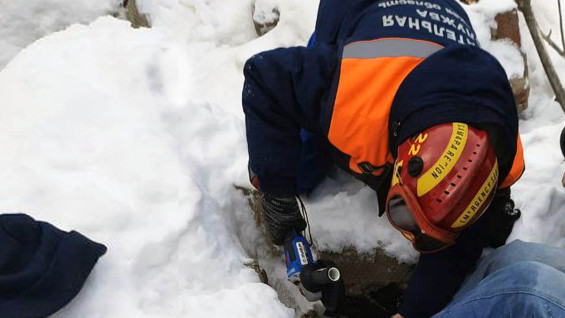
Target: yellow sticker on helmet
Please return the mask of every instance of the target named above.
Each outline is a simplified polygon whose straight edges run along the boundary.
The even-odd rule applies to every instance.
[[[468,134],[468,126],[463,123],[453,123],[453,130],[452,135],[448,144],[438,161],[418,179],[417,188],[417,195],[420,197],[424,195],[430,191],[442,181],[449,173],[453,168],[459,159],[467,142]]]
[[[394,171],[392,179],[392,183],[391,186],[393,186],[399,183],[399,174],[400,174],[399,170],[402,166],[403,165],[403,161],[401,161],[396,163],[393,171]]]
[[[489,195],[495,188],[498,182],[498,164],[495,160],[495,164],[488,177],[483,184],[480,190],[473,199],[464,211],[459,217],[451,226],[451,228],[459,228],[465,226],[473,217],[480,209],[485,202]]]
[[[402,235],[407,239],[411,241],[415,240],[414,239],[414,235],[408,234],[404,232],[401,232]]]

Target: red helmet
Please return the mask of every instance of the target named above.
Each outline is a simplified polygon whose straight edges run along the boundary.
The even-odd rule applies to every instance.
[[[389,220],[407,239],[411,240],[415,249],[421,252],[434,252],[453,245],[460,231],[475,222],[484,212],[492,200],[498,184],[498,166],[495,154],[486,132],[469,126],[463,123],[449,123],[434,126],[425,130],[415,137],[406,140],[399,146],[390,190],[387,197],[386,210]]]

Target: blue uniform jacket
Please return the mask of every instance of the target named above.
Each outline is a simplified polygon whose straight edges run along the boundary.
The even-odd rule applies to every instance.
[[[281,195],[292,195],[296,193],[297,166],[301,150],[300,128],[327,136],[329,130],[340,77],[340,67],[344,46],[352,42],[388,38],[406,38],[437,43],[445,48],[428,57],[407,76],[395,93],[390,112],[388,129],[389,149],[393,157],[399,143],[424,129],[440,123],[464,122],[488,131],[495,145],[502,180],[508,175],[516,153],[516,140],[518,133],[518,122],[515,101],[504,70],[495,58],[478,47],[476,37],[466,13],[455,0],[431,0],[427,1],[407,0],[375,1],[361,0],[321,0],[316,26],[316,44],[311,48],[302,47],[282,48],[260,53],[250,58],[244,66],[243,106],[246,118],[250,173],[259,177],[261,191]],[[400,312],[408,318],[430,316],[445,306],[460,285],[466,274],[472,270],[484,246],[489,244],[482,236],[481,227],[489,221],[489,217],[484,217],[460,238],[455,246],[439,253],[422,256],[406,292]],[[379,177],[368,175],[356,175],[380,193],[380,207],[390,182],[390,173],[384,173]],[[334,148],[337,165],[348,168],[339,158],[347,156]]]

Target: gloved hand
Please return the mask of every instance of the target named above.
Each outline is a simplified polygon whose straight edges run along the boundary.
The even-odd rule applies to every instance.
[[[277,245],[283,245],[286,237],[293,229],[298,233],[302,232],[306,227],[306,223],[301,214],[299,208],[297,201],[295,197],[283,197],[264,193],[262,199],[263,213],[263,217],[267,225],[268,232],[273,243]]]
[[[498,191],[484,215],[479,220],[477,223],[481,222],[483,226],[475,226],[476,229],[480,228],[482,233],[478,235],[487,241],[483,245],[496,248],[504,245],[508,237],[511,233],[515,222],[520,218],[521,214],[520,210],[515,208],[514,203],[510,196],[510,189],[506,188]]]

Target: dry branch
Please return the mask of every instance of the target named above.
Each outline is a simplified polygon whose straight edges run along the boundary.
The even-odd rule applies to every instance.
[[[561,0],[557,0],[559,14],[560,32],[561,43],[561,47],[558,46],[551,38],[552,30],[549,31],[547,35],[546,35],[542,32],[541,31],[543,39],[557,52],[557,53],[563,57],[565,57],[565,36],[563,30],[563,17],[561,7]],[[538,28],[539,30],[539,25]]]
[[[561,7],[561,0],[557,0],[559,15],[560,27],[561,43],[563,48],[565,49],[565,36],[563,30],[563,17]]]
[[[565,57],[565,51],[556,44],[551,38],[552,31],[550,30],[547,35],[540,32],[543,39],[560,55],[564,57]]]
[[[560,105],[563,111],[565,112],[565,92],[558,75],[547,51],[543,43],[544,36],[540,31],[531,6],[531,0],[516,0],[519,9],[523,14],[537,51],[551,86],[556,96],[556,100]]]

